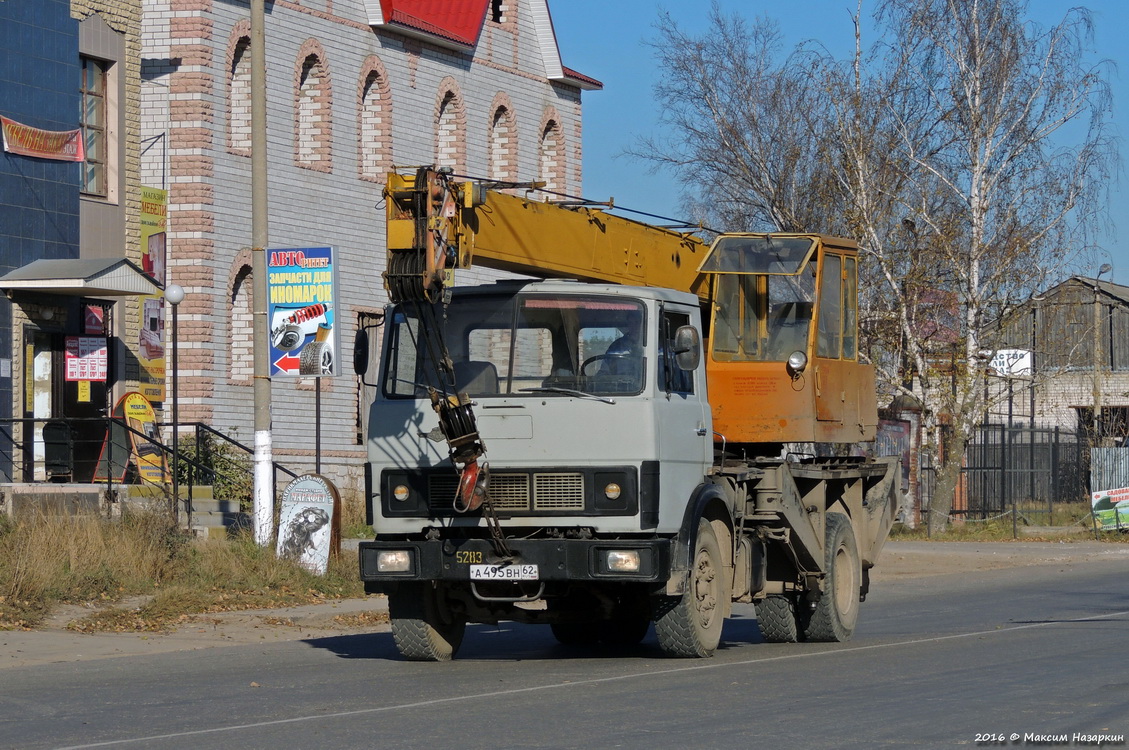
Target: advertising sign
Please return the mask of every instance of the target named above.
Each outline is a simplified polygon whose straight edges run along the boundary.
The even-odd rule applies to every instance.
[[[1028,350],[1010,349],[997,350],[988,365],[998,376],[1007,377],[1012,376],[1031,375],[1033,371],[1032,352]]]
[[[339,497],[336,487],[326,478],[316,474],[308,474],[294,478],[283,491],[280,508],[277,553],[280,558],[292,559],[312,572],[324,575],[327,569],[330,553],[339,543]]]
[[[1118,530],[1129,527],[1129,488],[1118,488],[1092,492],[1092,511],[1098,527],[1103,530]]]
[[[64,131],[49,131],[24,125],[9,118],[0,116],[0,130],[2,130],[4,150],[10,153],[47,159],[63,161],[81,162],[85,160],[84,145],[80,129]]]
[[[165,391],[166,370],[165,347],[166,311],[163,295],[143,295],[138,298],[139,316],[141,323],[138,344],[138,356],[141,367],[139,390],[150,401],[163,402],[166,396]],[[140,225],[143,270],[163,287],[166,283],[167,191],[149,187],[142,187]]]
[[[333,247],[314,247],[310,248],[274,249],[268,251],[268,303],[270,376],[287,375],[301,377],[336,376],[339,372],[336,353],[339,349],[339,337],[335,322],[336,298],[336,273]]]
[[[138,478],[143,481],[158,483],[170,481],[170,477],[164,454],[160,446],[155,414],[149,401],[138,392],[127,392],[118,402],[113,411],[114,420],[104,441],[95,474],[94,481],[106,481],[111,478],[115,481],[124,481],[129,465],[134,466]],[[126,430],[123,424],[131,428]]]
[[[104,382],[107,378],[107,340],[103,337],[81,336],[66,336],[65,343],[66,381],[95,381]]]

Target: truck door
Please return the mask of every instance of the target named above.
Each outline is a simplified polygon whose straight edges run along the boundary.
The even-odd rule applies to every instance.
[[[820,279],[819,309],[815,364],[816,406],[816,420],[852,425],[857,421],[858,415],[856,399],[857,329],[856,259],[828,253],[823,257]]]
[[[705,379],[704,362],[693,372],[682,371],[676,366],[671,344],[678,327],[698,322],[688,308],[667,304],[662,309],[659,317],[656,410],[659,428],[657,437],[660,468],[660,484],[664,497],[685,501],[702,481],[705,467],[711,459],[713,441],[711,413],[705,402]],[[648,519],[645,514],[643,519],[644,529],[657,524],[658,518]]]

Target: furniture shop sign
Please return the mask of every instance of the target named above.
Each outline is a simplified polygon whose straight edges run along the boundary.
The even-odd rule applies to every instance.
[[[270,376],[322,377],[338,375],[339,334],[336,323],[337,292],[335,258],[335,247],[310,247],[268,250],[267,266]]]
[[[50,131],[25,125],[6,117],[0,116],[0,131],[2,131],[4,150],[9,153],[60,161],[81,162],[85,160],[84,146],[81,129],[62,131]]]

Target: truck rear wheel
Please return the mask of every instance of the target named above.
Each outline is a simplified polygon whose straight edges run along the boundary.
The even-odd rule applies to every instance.
[[[550,626],[557,641],[564,645],[575,646],[590,646],[599,643],[615,646],[628,646],[635,645],[642,641],[646,634],[650,623],[649,618],[627,616],[594,622],[582,623],[555,623]]]
[[[849,518],[841,513],[828,513],[826,521],[826,575],[824,579],[822,595],[810,610],[802,606],[803,616],[800,623],[804,639],[809,641],[844,642],[851,638],[858,618],[861,577],[860,562],[853,530]]]
[[[550,625],[553,634],[557,641],[563,645],[570,646],[587,646],[596,644],[599,640],[598,623],[571,623],[555,623]]]
[[[600,641],[605,644],[615,646],[631,646],[640,643],[645,636],[650,624],[649,618],[644,617],[626,616],[600,622],[598,628]]]
[[[795,598],[783,595],[770,595],[762,600],[755,603],[755,610],[759,629],[764,642],[775,643],[796,643],[799,638],[799,631],[797,622]]]
[[[414,661],[450,661],[460,647],[465,632],[466,620],[454,614],[441,604],[438,591],[429,584],[401,584],[396,591],[388,595],[389,613],[394,641],[401,655],[406,659]]]
[[[730,593],[725,581],[723,561],[715,532],[708,520],[700,519],[687,588],[682,597],[662,603],[655,621],[655,631],[661,648],[668,656],[693,658],[712,656],[720,642],[726,606]]]

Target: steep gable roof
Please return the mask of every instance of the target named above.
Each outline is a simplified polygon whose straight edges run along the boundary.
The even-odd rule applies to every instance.
[[[492,0],[363,0],[369,25],[386,27],[409,36],[421,38],[436,44],[464,51],[471,51],[477,45]],[[544,74],[549,80],[566,84],[585,90],[601,90],[602,82],[566,67],[562,63],[547,0],[530,0],[530,13],[545,69]]]
[[[491,0],[381,0],[380,4],[384,23],[433,36],[468,47],[476,46]]]

